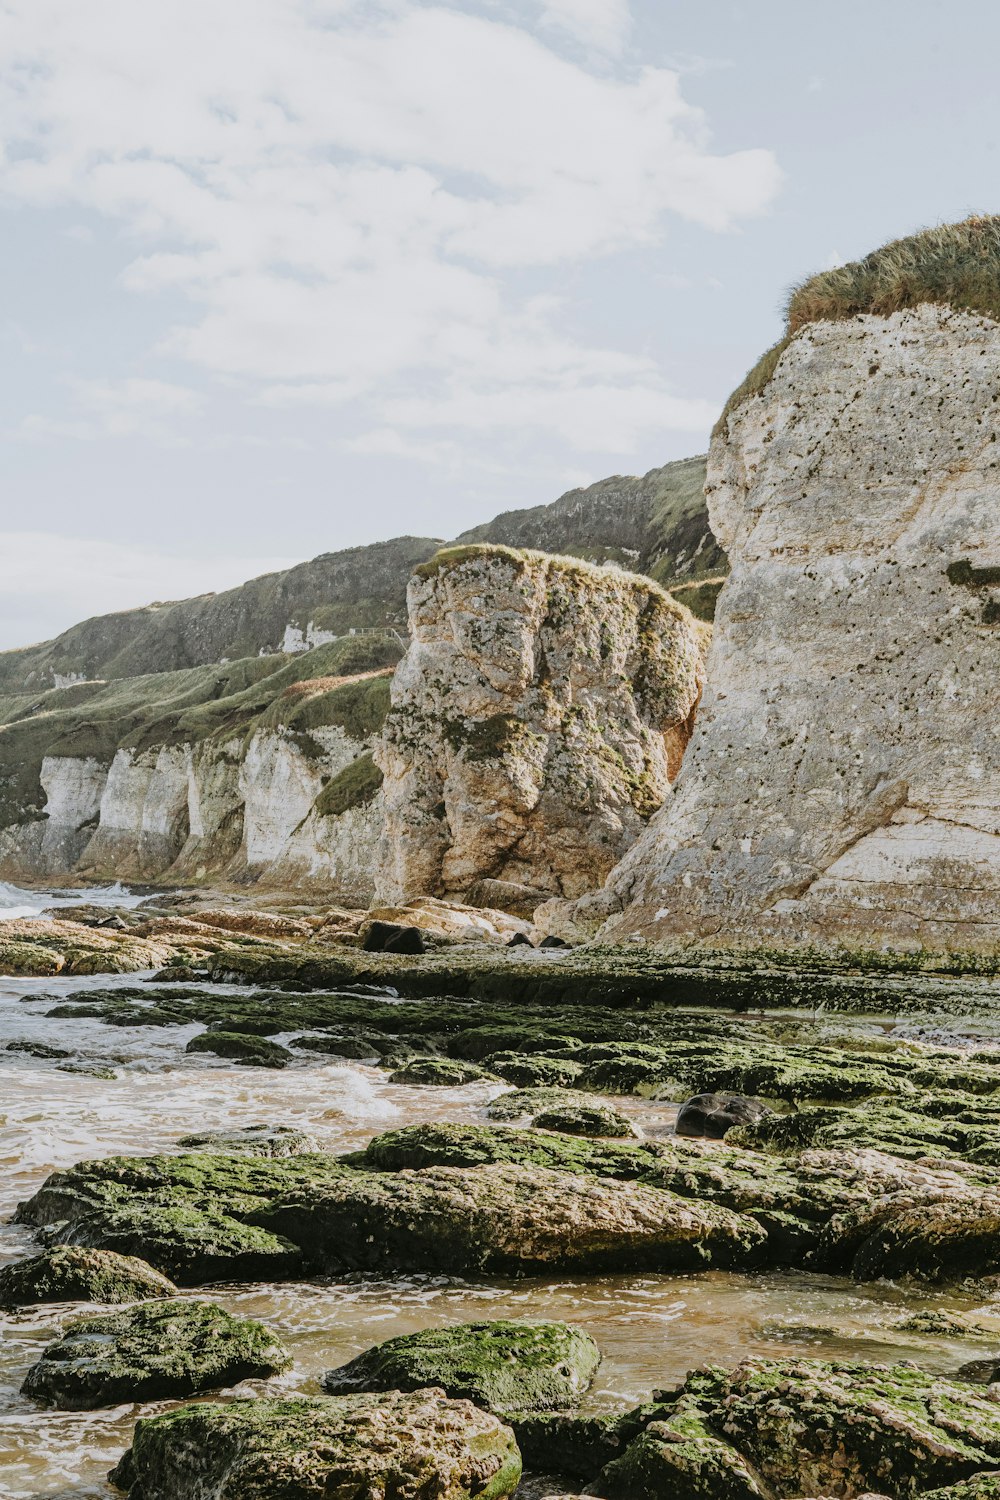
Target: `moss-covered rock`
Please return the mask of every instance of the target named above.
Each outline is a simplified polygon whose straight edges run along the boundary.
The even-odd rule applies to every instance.
[[[113,1250],[125,1255],[138,1255],[182,1286],[196,1286],[218,1281],[242,1280],[249,1281],[282,1280],[301,1274],[302,1258],[297,1247],[281,1236],[239,1221],[223,1213],[139,1199],[97,1209],[69,1230],[56,1232],[63,1243]]]
[[[87,1301],[114,1304],[167,1296],[175,1290],[173,1283],[143,1260],[109,1251],[66,1246],[52,1249],[24,1261],[13,1262],[0,1269],[0,1306],[11,1307],[62,1301]]]
[[[264,1038],[239,1032],[209,1031],[193,1037],[186,1046],[186,1053],[208,1053],[250,1066],[260,1066],[274,1068],[284,1068],[293,1057],[288,1049]]]
[[[289,1196],[253,1217],[263,1227],[300,1245],[312,1265],[327,1271],[359,1270],[434,1271],[451,1273],[542,1274],[559,1270],[589,1272],[645,1268],[677,1271],[748,1264],[767,1237],[756,1223],[720,1207],[694,1203],[657,1188],[534,1167],[503,1164],[463,1169],[440,1167],[390,1174],[358,1173]]]
[[[990,1275],[1000,1272],[1000,1196],[995,1187],[990,1193],[975,1192],[969,1184],[968,1189],[936,1190],[930,1186],[922,1192],[887,1196],[834,1217],[826,1229],[818,1253],[820,1264],[832,1270],[845,1270],[858,1280],[914,1276],[934,1281],[953,1280]]]
[[[564,1323],[493,1321],[426,1330],[396,1338],[371,1349],[324,1377],[324,1388],[335,1394],[353,1391],[417,1390],[427,1386],[441,1386],[449,1396],[466,1398],[499,1414],[522,1408],[551,1409],[575,1406],[591,1384],[601,1359],[596,1342],[583,1330]]]
[[[234,1316],[212,1304],[177,1300],[149,1303],[129,1310],[71,1323],[58,1341],[47,1347],[26,1376],[21,1390],[34,1400],[68,1410],[89,1409],[129,1402],[182,1397],[278,1373],[292,1362],[275,1336],[258,1322]]]
[[[610,1106],[587,1104],[568,1104],[562,1107],[554,1106],[540,1112],[532,1121],[534,1128],[590,1138],[637,1138],[638,1132],[631,1121]]]
[[[451,1500],[502,1500],[514,1492],[521,1474],[521,1461],[512,1430],[493,1415],[465,1401],[447,1399],[439,1390],[292,1400],[261,1400],[195,1404],[136,1424],[132,1447],[110,1477],[135,1500],[275,1500]]]
[[[581,1064],[571,1058],[558,1058],[535,1054],[526,1056],[510,1051],[489,1054],[485,1060],[485,1066],[493,1074],[522,1089],[557,1086],[571,1086],[582,1074]]]
[[[874,1491],[901,1497],[968,1478],[979,1469],[995,1468],[1000,1454],[1000,1408],[967,1386],[944,1380],[906,1365],[886,1366],[799,1361],[748,1360],[731,1372],[712,1369],[690,1375],[683,1388],[683,1401],[694,1401],[716,1432],[748,1460],[765,1486],[778,1496],[852,1494]]]
[[[447,1049],[451,1055],[475,1061],[481,1061],[492,1054],[513,1052],[521,1055],[573,1047],[579,1044],[571,1031],[564,1033],[529,1025],[485,1025],[468,1027],[449,1039]]]
[[[605,1466],[596,1484],[604,1500],[759,1500],[768,1494],[743,1456],[723,1438],[717,1434],[696,1402],[680,1402],[672,1413],[650,1422],[620,1457]]]
[[[923,1492],[920,1500],[1000,1500],[1000,1470],[978,1473],[971,1478],[943,1488]]]
[[[400,1084],[432,1085],[446,1087],[456,1087],[490,1078],[490,1074],[474,1063],[446,1057],[422,1056],[412,1059],[390,1075],[390,1082]]]
[[[305,1132],[289,1126],[254,1125],[236,1129],[211,1131],[186,1136],[178,1140],[178,1145],[187,1150],[217,1152],[225,1154],[243,1154],[268,1158],[279,1158],[314,1152],[318,1149],[315,1140]]]

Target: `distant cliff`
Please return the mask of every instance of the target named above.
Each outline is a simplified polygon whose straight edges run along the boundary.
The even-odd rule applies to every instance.
[[[373,893],[373,854],[382,824],[380,778],[370,752],[389,705],[389,677],[401,648],[391,636],[345,639],[296,656],[275,655],[151,676],[83,683],[0,702],[0,876],[9,879],[51,879],[70,875],[178,884],[216,880],[318,888],[334,899],[363,905]]]
[[[0,694],[42,690],[95,679],[105,680],[174,671],[258,655],[303,651],[365,628],[393,628],[405,634],[407,583],[414,569],[442,546],[441,539],[404,537],[322,556],[220,593],[95,617],[70,628],[50,642],[0,654]],[[718,586],[701,587],[703,579],[726,572],[724,556],[710,533],[703,494],[704,458],[671,463],[640,478],[614,478],[567,494],[550,505],[509,512],[458,540],[486,540],[574,555],[594,561],[616,561],[669,586],[680,584],[682,597],[703,617],[710,618]]]

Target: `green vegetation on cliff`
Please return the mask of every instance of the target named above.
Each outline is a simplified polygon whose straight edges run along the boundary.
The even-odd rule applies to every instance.
[[[730,396],[714,431],[724,431],[730,414],[748,398],[761,392],[770,381],[779,361],[795,334],[810,323],[826,320],[844,320],[864,313],[885,316],[930,302],[1000,320],[1000,215],[972,216],[962,222],[925,229],[882,246],[859,260],[812,275],[793,288],[786,307],[784,336],[765,353]]]

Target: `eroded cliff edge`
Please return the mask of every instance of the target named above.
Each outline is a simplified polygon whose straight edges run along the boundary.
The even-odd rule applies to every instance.
[[[666,797],[683,754],[702,684],[702,650],[707,628],[648,578],[550,555],[479,544],[447,550],[417,570],[408,592],[411,645],[393,678],[391,707],[375,757],[384,774],[385,829],[376,890],[381,899],[398,903],[419,895],[463,894],[485,878],[526,886],[542,895],[577,896],[599,884]]]
[[[713,438],[706,489],[712,526],[733,567],[721,594],[698,722],[672,797],[598,894],[577,905],[576,919],[614,941],[636,933],[657,941],[898,943],[984,948],[1000,941],[1000,444],[1000,326],[989,317],[926,302],[894,313],[808,323],[791,336],[766,383],[736,404]]]

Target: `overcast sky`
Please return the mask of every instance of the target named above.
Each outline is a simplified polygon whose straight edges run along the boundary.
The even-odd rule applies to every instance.
[[[505,508],[539,503],[610,473],[633,473],[702,450],[722,400],[779,330],[781,301],[790,282],[922,225],[996,210],[999,10],[986,0],[842,0],[835,10],[786,0],[452,0],[0,0],[0,218],[2,222],[0,648],[42,638],[91,613],[220,587],[318,553],[402,533],[447,537]]]

